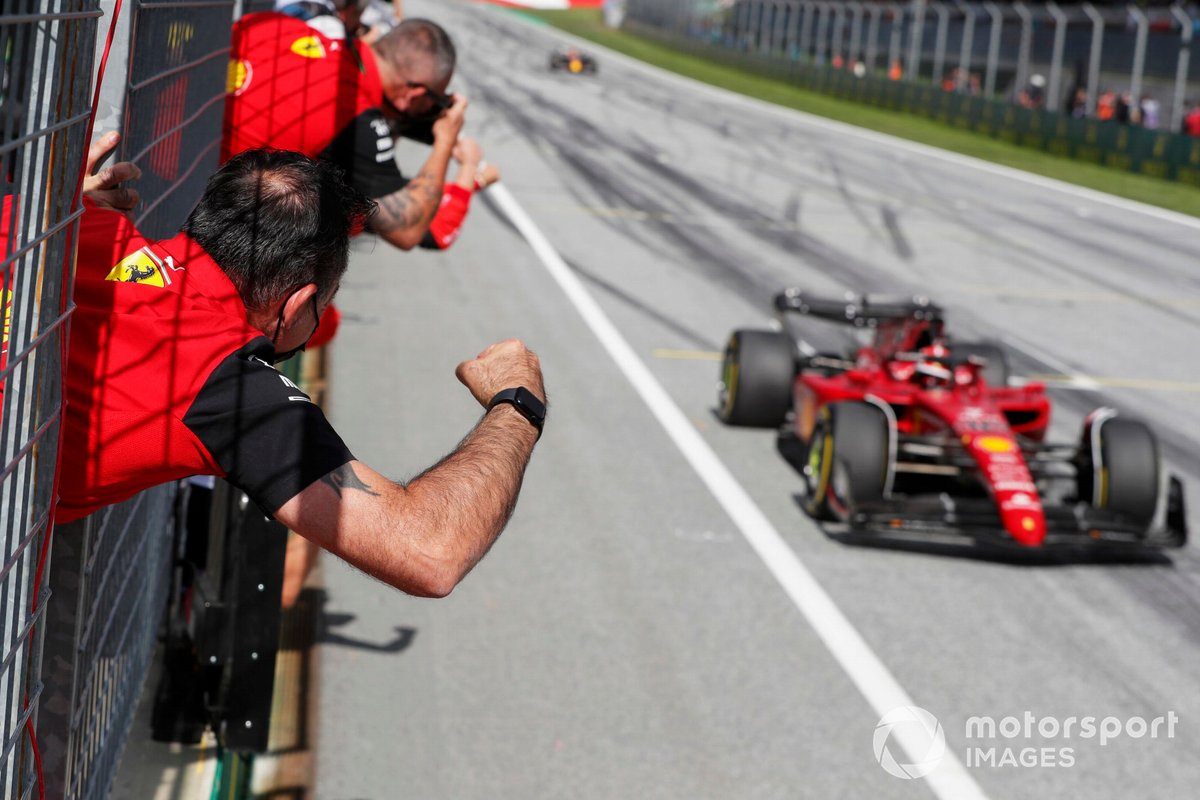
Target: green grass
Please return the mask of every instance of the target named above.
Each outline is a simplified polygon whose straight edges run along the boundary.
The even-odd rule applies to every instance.
[[[769,78],[686,54],[637,35],[612,30],[603,25],[599,9],[576,9],[564,11],[526,11],[521,15],[539,19],[564,31],[595,42],[645,62],[700,81],[772,103],[1081,186],[1187,214],[1200,217],[1200,188],[1055,156],[958,129],[919,116],[880,109],[801,89],[785,82]]]

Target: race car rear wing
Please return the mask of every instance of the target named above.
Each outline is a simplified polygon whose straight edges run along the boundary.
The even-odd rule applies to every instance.
[[[826,298],[811,296],[797,288],[787,288],[774,297],[774,307],[780,314],[797,313],[852,325],[861,328],[873,328],[886,321],[916,320],[930,322],[943,322],[943,310],[925,297],[895,298],[848,294],[841,298]]]

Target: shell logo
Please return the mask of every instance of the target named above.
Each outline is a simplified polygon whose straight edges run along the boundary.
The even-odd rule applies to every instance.
[[[153,285],[161,288],[165,285],[162,273],[155,261],[142,249],[119,261],[105,278],[109,281],[113,281]]]
[[[0,289],[0,301],[2,301],[4,306],[2,342],[0,340],[0,355],[6,353],[8,344],[11,324],[12,301],[11,294],[5,289]]]
[[[975,439],[975,444],[981,449],[989,453],[997,454],[1014,452],[1015,448],[1014,443],[1008,439],[996,436],[983,436]]]
[[[324,47],[319,38],[312,36],[305,36],[296,40],[291,46],[291,51],[296,54],[303,57],[316,59],[326,57],[326,52]]]
[[[250,62],[238,59],[229,61],[227,74],[226,93],[236,95],[241,94],[249,84],[252,73]]]

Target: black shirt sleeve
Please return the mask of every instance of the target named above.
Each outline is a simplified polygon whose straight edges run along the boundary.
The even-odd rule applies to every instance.
[[[332,470],[355,459],[317,405],[269,363],[275,352],[267,338],[259,337],[228,356],[212,372],[182,420],[225,471],[227,479],[247,493],[265,512],[273,514],[286,502]]]
[[[402,175],[395,162],[394,152],[395,142],[387,122],[379,109],[371,109],[362,113],[341,131],[320,156],[337,164],[345,171],[348,182],[371,198],[379,198],[403,188],[408,182]]]

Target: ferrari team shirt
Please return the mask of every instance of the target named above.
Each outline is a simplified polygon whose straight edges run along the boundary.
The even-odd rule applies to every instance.
[[[123,215],[89,205],[81,220],[68,360],[58,520],[71,521],[157,484],[193,475],[219,475],[244,490],[266,513],[272,513],[310,484],[354,458],[318,407],[271,364],[275,351],[270,340],[249,324],[241,297],[224,272],[185,233],[164,241],[146,241]]]
[[[275,11],[247,15],[234,24],[222,144],[222,162],[248,149],[263,147],[295,151],[333,161],[343,169],[349,182],[369,197],[379,198],[400,190],[408,183],[395,163],[395,140],[381,107],[385,101],[379,71],[371,48],[357,39],[331,36],[307,22]],[[446,184],[438,212],[423,245],[442,250],[454,242],[468,209],[472,193],[454,184]]]

